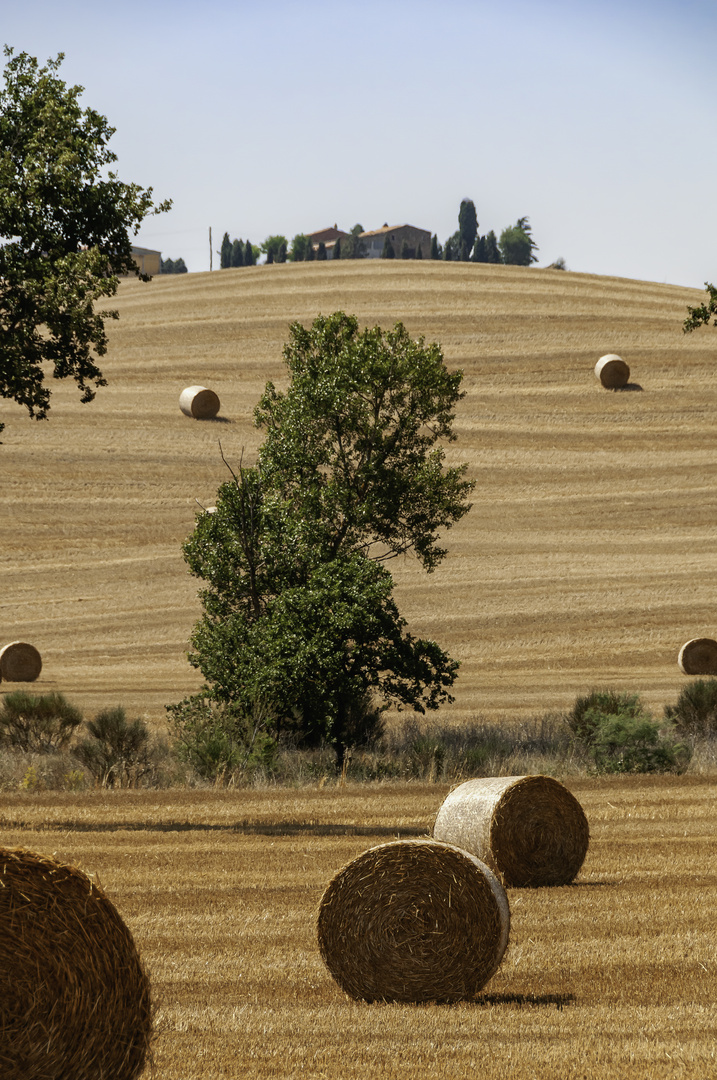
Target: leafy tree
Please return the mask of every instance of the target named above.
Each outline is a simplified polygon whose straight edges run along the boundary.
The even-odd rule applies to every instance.
[[[385,239],[381,257],[387,259],[395,259],[395,250],[391,239],[387,236]]]
[[[364,230],[362,225],[357,223],[351,230],[350,235],[342,246],[341,257],[345,259],[349,258],[353,259],[358,258],[362,258],[366,256],[365,244],[360,235]]]
[[[687,307],[688,315],[683,324],[683,333],[691,332],[701,326],[710,324],[710,318],[714,316],[713,325],[717,325],[717,288],[708,282],[705,282],[705,289],[708,294],[708,302],[697,307]]]
[[[528,218],[524,216],[518,220],[514,226],[506,228],[502,232],[498,246],[504,263],[512,265],[528,266],[537,261],[534,251],[538,249],[532,236]]]
[[[277,263],[285,263],[287,260],[287,242],[284,240],[280,246],[277,253],[276,258]]]
[[[244,264],[244,249],[241,239],[234,239],[232,246],[231,263],[232,268],[242,267]]]
[[[309,238],[304,234],[297,234],[293,239],[288,256],[289,260],[298,262],[303,261],[307,258],[307,250],[310,246]]]
[[[484,261],[487,263],[498,264],[503,261],[495,233],[492,229],[483,239],[483,245]]]
[[[171,202],[152,203],[152,190],[122,182],[110,168],[117,156],[106,147],[114,131],[102,114],[79,105],[82,86],[68,87],[57,75],[64,54],[41,67],[34,57],[5,48],[4,86],[0,90],[0,395],[26,406],[31,417],[46,418],[51,398],[42,364],[51,364],[54,379],[74,378],[84,403],[93,400],[96,388],[107,384],[95,360],[108,351],[104,319],[119,317],[116,311],[95,311],[94,302],[116,294],[119,274],[134,274],[145,280],[132,258],[130,233],[136,233],[146,216],[168,210]]]
[[[459,214],[459,240],[460,260],[468,261],[476,240],[478,225],[476,210],[473,201],[469,199],[463,199],[460,205]]]
[[[273,235],[267,237],[261,245],[261,250],[267,257],[266,261],[269,262],[279,261],[278,256],[282,245],[287,245],[287,241],[285,237],[281,235]]]
[[[225,232],[222,240],[220,252],[220,268],[231,268],[232,244],[228,232]]]
[[[341,238],[337,237],[334,245],[333,254],[332,258],[336,260],[342,258]]]
[[[208,680],[201,697],[251,715],[258,705],[273,713],[276,732],[296,729],[305,739],[332,738],[340,764],[347,743],[356,739],[355,712],[369,694],[421,712],[447,700],[459,666],[434,643],[409,635],[392,598],[392,578],[382,562],[412,551],[430,572],[445,555],[437,536],[466,513],[472,484],[464,478],[465,467],[444,467],[439,439],[453,440],[454,407],[460,396],[461,372],[447,372],[439,347],[411,340],[401,323],[385,334],[378,326],[359,332],[357,320],[341,312],[317,319],[309,329],[293,323],[284,353],[292,381],[284,394],[268,383],[254,418],[267,435],[255,468],[243,469],[219,489],[216,513],[201,515],[183,550],[191,571],[208,585],[200,595],[206,614],[193,633],[191,661]],[[195,722],[196,698],[171,707],[177,724]]]
[[[438,241],[437,235],[434,234],[431,241],[430,259],[437,260],[442,259],[442,248]]]
[[[327,261],[327,253],[324,241],[319,241],[318,246],[316,253],[316,259],[319,261]]]
[[[160,259],[160,274],[175,274],[188,273],[187,268],[183,258],[179,257],[177,260],[167,259],[168,260]]]
[[[443,250],[443,259],[446,261],[456,261],[460,260],[461,250],[460,234],[457,230],[454,234],[446,240]]]

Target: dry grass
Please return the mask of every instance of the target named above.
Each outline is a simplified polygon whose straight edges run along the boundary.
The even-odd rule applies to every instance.
[[[336,265],[282,265],[122,283],[104,369],[111,383],[88,407],[79,405],[75,389],[58,383],[49,423],[33,423],[15,405],[0,403],[4,430],[0,530],[3,639],[34,641],[44,658],[37,691],[60,690],[89,712],[117,704],[161,723],[165,704],[197,689],[200,679],[185,661],[188,634],[199,613],[195,581],[188,576],[178,548],[192,527],[197,504],[212,505],[217,486],[227,475],[218,453],[218,438],[231,462],[251,460],[260,438],[251,423],[252,410],[267,379],[283,380],[281,350],[289,322],[344,308],[370,324],[403,320],[411,332],[442,343],[449,365],[463,367],[467,394],[457,414],[458,443],[448,449],[450,461],[466,460],[477,483],[473,509],[448,538],[449,559],[429,578],[410,563],[395,565],[398,601],[414,632],[433,636],[463,662],[453,719],[517,717],[565,709],[578,693],[599,685],[639,691],[654,709],[675,698],[684,678],[675,663],[680,645],[690,638],[715,635],[717,472],[715,333],[708,329],[685,338],[680,330],[687,304],[698,302],[698,290],[554,271],[473,265],[379,262]],[[222,400],[222,420],[189,423],[176,406],[180,391],[196,381],[214,388]],[[592,374],[597,358],[613,350],[625,358],[643,391],[606,393]]]
[[[717,901],[717,805],[715,779],[631,777],[569,782],[591,822],[591,847],[576,883],[559,889],[508,889],[512,919],[510,943],[502,968],[474,1002],[451,1006],[365,1005],[344,997],[327,971],[317,949],[315,919],[321,894],[336,870],[370,846],[396,836],[425,835],[448,786],[408,785],[252,792],[109,792],[6,796],[0,814],[2,844],[52,851],[95,872],[129,926],[147,964],[160,1008],[155,1075],[165,1080],[214,1080],[237,1077],[372,1080],[378,1075],[426,1080],[480,1075],[488,1080],[614,1079],[653,1080],[712,1076],[717,1048],[717,964],[714,946],[714,912]]]

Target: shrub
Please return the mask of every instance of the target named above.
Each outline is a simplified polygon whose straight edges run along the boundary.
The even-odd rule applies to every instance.
[[[670,721],[681,735],[703,737],[717,734],[717,679],[696,679],[685,686],[680,693],[675,705],[664,707],[665,718]]]
[[[17,691],[6,695],[0,714],[0,744],[4,744],[28,753],[48,754],[62,750],[69,742],[75,730],[83,720],[79,709],[69,703],[62,694],[53,692],[45,695],[34,695],[25,691]]]
[[[266,731],[267,717],[261,709],[257,708],[254,716],[248,717],[236,707],[212,702],[201,697],[193,697],[171,706],[167,706],[175,739],[175,749],[180,760],[189,764],[202,779],[220,782],[239,772],[263,771],[266,775],[274,770],[278,743]]]
[[[585,715],[586,722],[593,724],[592,752],[598,773],[629,773],[684,772],[691,757],[691,752],[685,744],[676,742],[667,734],[661,733],[659,723],[648,714],[631,715],[627,712],[607,716],[596,711],[589,711]]]
[[[154,770],[148,730],[141,718],[128,722],[123,708],[119,706],[99,712],[94,720],[87,722],[89,737],[79,742],[72,751],[73,756],[102,786],[133,786]]]
[[[586,695],[577,697],[571,711],[566,717],[566,722],[577,741],[590,748],[594,743],[602,718],[612,716],[636,717],[644,715],[646,710],[638,695],[608,690],[592,690]]]

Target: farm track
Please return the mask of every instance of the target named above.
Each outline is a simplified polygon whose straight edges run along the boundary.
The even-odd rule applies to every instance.
[[[118,703],[162,726],[165,705],[198,688],[201,679],[186,661],[187,639],[198,614],[197,583],[187,575],[180,550],[200,503],[209,506],[227,473],[217,450],[219,438],[229,461],[252,460],[260,441],[251,414],[266,381],[285,382],[281,354],[289,323],[342,308],[368,324],[404,321],[410,332],[441,343],[449,366],[463,368],[466,394],[457,411],[458,441],[446,451],[449,461],[466,461],[477,484],[473,509],[447,537],[448,559],[429,577],[408,561],[394,567],[399,605],[414,632],[433,636],[463,663],[453,706],[443,717],[519,717],[563,708],[590,685],[640,690],[654,708],[674,699],[682,680],[676,664],[677,649],[690,637],[717,635],[717,457],[715,339],[712,329],[684,337],[680,329],[686,306],[701,297],[696,290],[557,271],[457,264],[349,262],[339,265],[296,264],[122,283],[104,369],[110,383],[89,406],[80,406],[75,388],[58,383],[48,423],[30,422],[19,407],[3,402],[3,483],[0,495],[0,639],[30,639],[43,654],[44,668],[35,688],[61,691],[89,711]],[[222,401],[221,420],[192,422],[177,408],[180,390],[196,382],[216,388]],[[604,392],[591,373],[597,357],[616,350],[631,364],[634,392]]]
[[[717,1045],[717,957],[713,922],[717,898],[717,791],[713,779],[633,777],[569,782],[590,820],[592,846],[575,884],[559,889],[509,889],[512,922],[510,944],[501,969],[475,1001],[453,1006],[364,1005],[344,997],[322,964],[316,944],[315,915],[321,894],[336,870],[368,847],[394,837],[426,834],[448,788],[444,785],[370,785],[291,790],[47,793],[4,795],[0,812],[1,844],[49,851],[96,874],[132,930],[150,972],[159,1012],[155,1075],[165,1080],[216,1080],[236,1077],[371,1080],[377,1075],[425,1080],[463,1077],[614,1080],[713,1076]]]

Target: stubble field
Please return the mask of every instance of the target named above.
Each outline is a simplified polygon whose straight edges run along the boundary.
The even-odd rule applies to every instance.
[[[122,284],[105,370],[111,385],[82,407],[73,388],[57,385],[49,423],[33,424],[18,407],[1,402],[3,483],[0,492],[0,638],[34,641],[44,656],[37,691],[60,690],[87,711],[118,704],[162,727],[165,705],[198,688],[201,679],[186,663],[187,638],[200,610],[179,550],[199,503],[210,505],[225,475],[217,440],[230,461],[251,460],[258,444],[251,413],[267,378],[283,384],[281,351],[289,323],[343,308],[367,324],[404,321],[411,333],[441,342],[448,364],[466,372],[450,461],[466,461],[477,483],[472,512],[448,535],[449,559],[429,578],[409,562],[394,566],[399,606],[414,632],[433,636],[463,663],[449,719],[511,719],[563,708],[592,685],[638,690],[655,710],[675,699],[684,679],[676,665],[677,649],[691,636],[716,636],[717,386],[714,330],[682,337],[681,319],[701,293],[676,287],[550,271],[401,262],[268,267]],[[704,1077],[717,1074],[715,778],[689,777],[569,781],[591,821],[591,851],[576,884],[565,889],[509,890],[513,927],[505,963],[477,1002],[451,1007],[366,1006],[345,999],[321,964],[313,919],[323,889],[337,868],[376,842],[426,833],[447,787],[417,784],[258,791],[170,791],[5,794],[0,797],[0,843],[52,852],[97,873],[134,933],[150,970],[160,1013],[155,1075],[170,1080],[223,1077],[465,1077]],[[220,421],[193,423],[178,410],[179,392],[192,383],[212,386],[223,400]],[[597,357],[613,350],[626,357],[634,386],[620,394],[603,391],[591,372]]]

